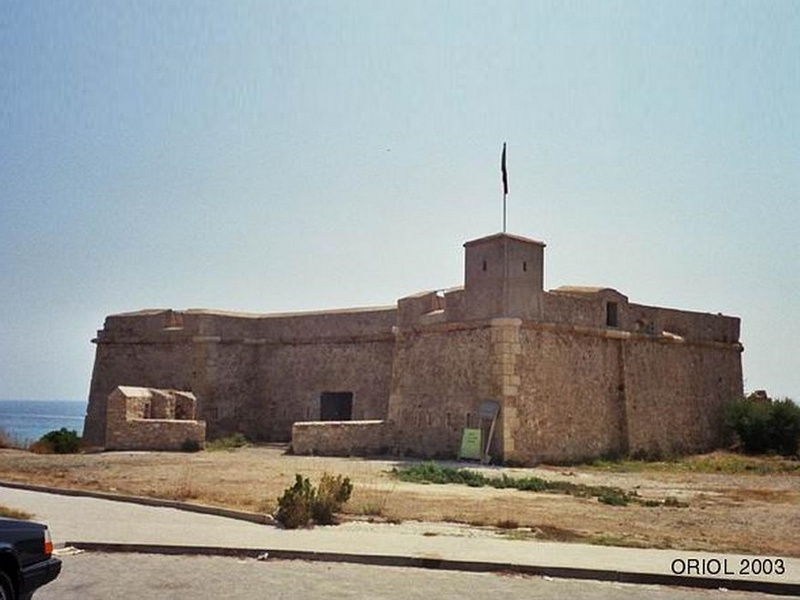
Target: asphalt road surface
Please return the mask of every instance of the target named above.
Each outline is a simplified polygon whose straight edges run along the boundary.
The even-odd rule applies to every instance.
[[[516,598],[528,600],[558,598],[581,600],[613,599],[632,600],[649,599],[760,600],[782,598],[763,594],[559,579],[497,574],[487,574],[407,568],[370,566],[340,563],[243,559],[216,557],[86,553],[62,555],[63,569],[60,577],[37,592],[33,600],[82,600],[173,599],[294,600],[322,599],[415,600],[463,600],[467,598]]]

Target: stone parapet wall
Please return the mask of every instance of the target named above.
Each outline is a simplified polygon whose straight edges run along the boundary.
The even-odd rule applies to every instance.
[[[604,312],[604,306],[590,297],[582,297],[548,292],[543,295],[544,313],[544,321],[555,323],[566,323],[579,326],[598,327],[603,326]]]
[[[292,430],[292,449],[295,454],[304,455],[348,456],[364,456],[385,454],[389,448],[389,425],[383,420],[368,420],[366,421],[332,421],[300,422],[294,423]]]
[[[734,343],[739,340],[740,330],[740,318],[723,315],[630,304],[631,319],[634,323],[638,322],[656,333],[666,332],[693,341],[709,341],[723,343]]]
[[[188,444],[196,443],[198,448],[202,448],[205,442],[206,422],[160,419],[133,419],[122,424],[110,425],[107,430],[107,437],[106,450],[146,450],[179,451],[186,448]]]
[[[213,338],[226,342],[294,343],[315,342],[326,339],[341,339],[370,337],[390,335],[397,318],[397,309],[392,307],[319,312],[280,314],[268,314],[228,313],[220,311],[154,309],[108,316],[105,321],[104,328],[98,332],[96,342],[101,343],[171,343],[191,341],[196,339]]]

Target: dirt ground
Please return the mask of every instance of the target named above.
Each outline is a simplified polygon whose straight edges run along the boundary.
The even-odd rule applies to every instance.
[[[646,499],[664,500],[671,497],[689,506],[610,506],[592,498],[502,489],[400,482],[390,471],[411,463],[404,460],[287,456],[284,447],[270,446],[195,453],[121,452],[77,455],[38,455],[16,450],[0,450],[0,480],[157,497],[258,512],[272,512],[282,491],[292,483],[297,472],[316,482],[324,472],[349,476],[354,484],[354,493],[345,508],[348,518],[400,521],[450,521],[500,529],[504,535],[518,539],[531,538],[613,545],[745,553],[763,556],[800,557],[800,466],[785,462],[776,471],[758,463],[728,472],[725,466],[732,461],[725,455],[710,455],[693,460],[642,466],[616,465],[554,467],[528,469],[450,465],[484,469],[486,475],[535,476],[550,480],[567,480],[578,484],[616,486]]]

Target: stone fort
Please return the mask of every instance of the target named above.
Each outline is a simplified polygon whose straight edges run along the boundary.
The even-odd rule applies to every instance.
[[[393,306],[290,314],[248,314],[203,310],[149,310],[108,316],[95,340],[96,354],[84,432],[88,443],[105,447],[108,397],[120,386],[183,390],[196,396],[198,418],[205,420],[210,438],[241,432],[254,441],[293,442],[295,452],[368,454],[384,452],[432,457],[457,456],[464,429],[481,427],[480,403],[492,399],[499,408],[491,436],[491,456],[508,463],[564,462],[606,455],[652,456],[710,450],[723,442],[723,412],[727,403],[742,396],[740,321],[735,317],[634,304],[623,294],[611,288],[569,286],[544,290],[544,242],[502,233],[465,242],[464,285],[400,298]]]

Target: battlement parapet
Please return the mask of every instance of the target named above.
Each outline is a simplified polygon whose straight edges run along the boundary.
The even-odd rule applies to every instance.
[[[233,313],[192,309],[180,311],[169,309],[152,309],[131,313],[112,315],[106,318],[104,328],[98,332],[95,342],[99,344],[109,343],[152,344],[209,341],[249,343],[302,343],[306,341],[361,339],[365,337],[384,338],[390,335],[397,318],[397,308],[382,308],[284,314],[261,314]]]

